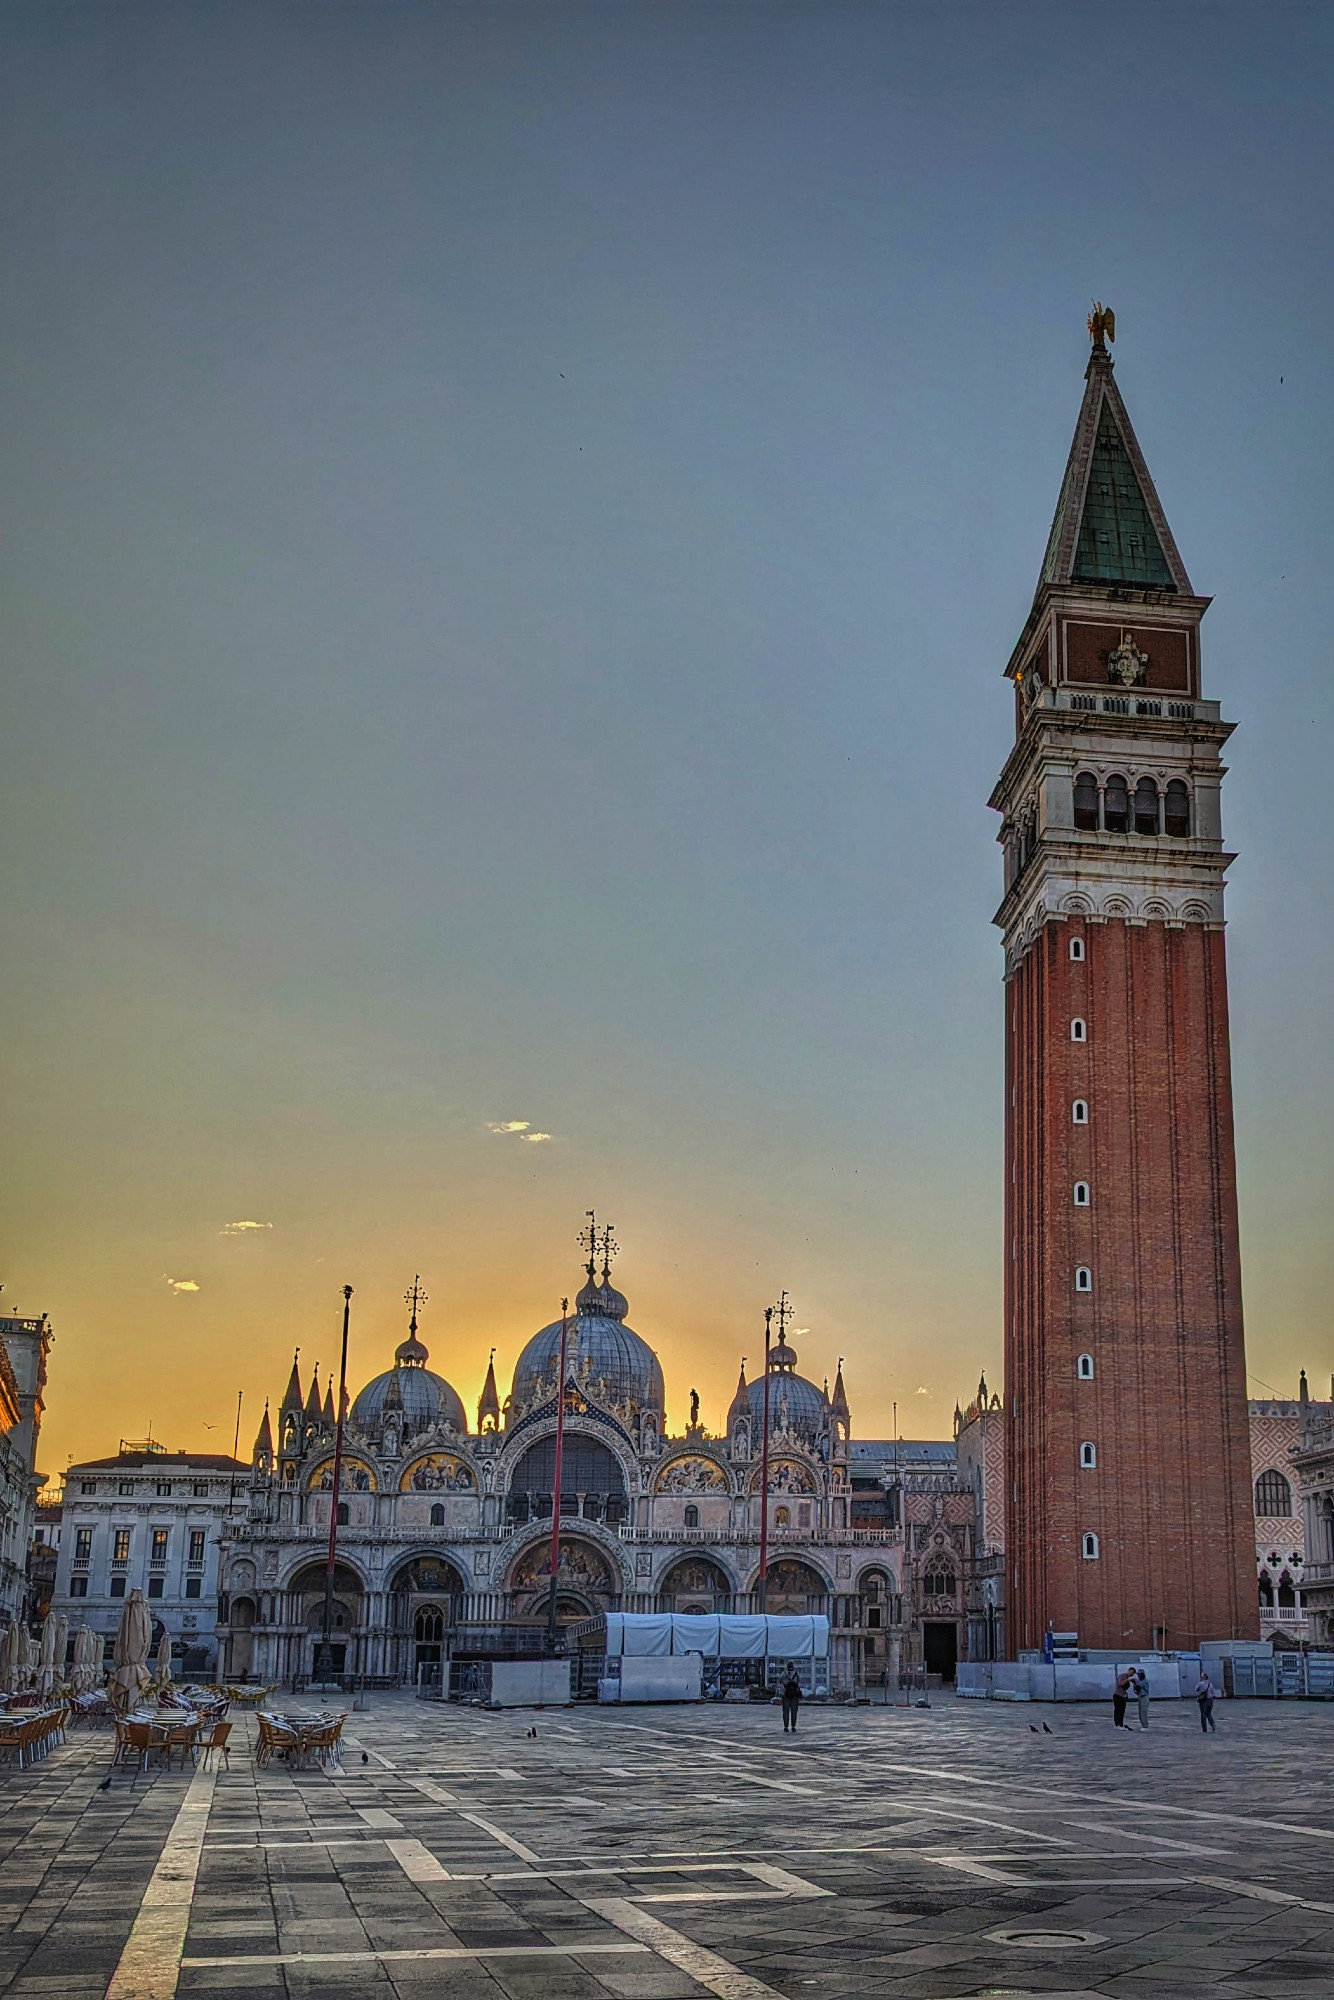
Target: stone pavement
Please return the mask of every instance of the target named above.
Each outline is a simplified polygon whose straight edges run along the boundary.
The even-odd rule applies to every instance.
[[[81,1733],[31,1771],[0,1770],[0,1987],[7,1995],[172,2000],[172,1996],[450,1996],[452,2000],[667,2000],[782,2000],[1042,1994],[1092,2000],[1334,1996],[1334,1706],[1220,1701],[1218,1736],[1202,1738],[1193,1704],[1155,1704],[1149,1733],[1114,1734],[1107,1709],[935,1701],[930,1711],[804,1708],[797,1737],[783,1737],[776,1709],[738,1706],[483,1713],[384,1695],[350,1719],[343,1774],[255,1770],[249,1719],[234,1730],[231,1772],[107,1776],[108,1738]]]

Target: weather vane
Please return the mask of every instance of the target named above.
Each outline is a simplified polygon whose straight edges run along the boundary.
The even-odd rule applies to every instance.
[[[419,1275],[414,1275],[412,1286],[404,1295],[404,1302],[410,1307],[410,1333],[415,1335],[418,1327],[418,1308],[427,1302],[428,1295],[421,1289]]]
[[[608,1284],[610,1264],[619,1249],[612,1232],[612,1225],[606,1224],[600,1230],[596,1222],[595,1211],[591,1209],[587,1212],[588,1224],[579,1234],[578,1242],[588,1253],[588,1260],[585,1266],[590,1283],[595,1279],[597,1263],[600,1257],[602,1264],[602,1284]]]

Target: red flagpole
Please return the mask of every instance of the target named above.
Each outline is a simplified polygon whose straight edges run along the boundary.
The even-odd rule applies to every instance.
[[[770,1391],[770,1373],[769,1366],[772,1308],[765,1308],[765,1349],[762,1405],[761,1504],[759,1590],[761,1614],[766,1611],[767,1603],[769,1427]]]
[[[553,1494],[552,1531],[550,1555],[550,1585],[547,1640],[548,1651],[554,1652],[555,1642],[560,1521],[568,1325],[568,1297],[562,1300],[562,1313]]]

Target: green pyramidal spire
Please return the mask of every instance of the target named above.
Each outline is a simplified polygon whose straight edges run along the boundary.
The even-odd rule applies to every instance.
[[[1043,564],[1040,584],[1123,585],[1191,594],[1191,586],[1114,378],[1111,358],[1101,341],[1095,341],[1086,376],[1086,386]]]

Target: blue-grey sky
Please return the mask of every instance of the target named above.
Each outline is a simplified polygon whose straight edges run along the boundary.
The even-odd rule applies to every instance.
[[[420,1268],[433,1361],[473,1400],[492,1344],[501,1376],[579,1276],[573,1238],[590,1203],[616,1222],[632,1321],[662,1352],[674,1418],[694,1385],[715,1424],[779,1286],[794,1293],[803,1369],[818,1379],[844,1354],[856,1430],[941,1433],[982,1366],[999,1376],[1002,1023],[992,788],[1013,728],[1002,668],[1028,608],[1081,392],[1090,299],[1116,307],[1118,376],[1195,587],[1217,597],[1204,629],[1206,685],[1238,722],[1225,798],[1244,1267],[1252,1376],[1284,1390],[1331,1367],[1329,344],[1334,17],[1323,7],[1146,6],[141,4],[11,6],[0,18],[0,389],[3,436],[5,1302],[56,1317],[46,1464],[154,1429],[170,1443],[220,1443],[242,1386],[248,1431],[290,1363],[332,1354],[342,1281],[356,1285],[353,1374],[383,1366]]]

